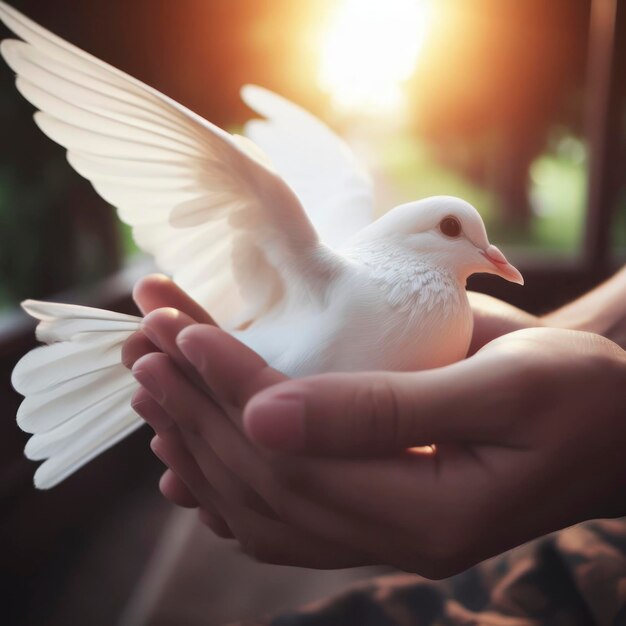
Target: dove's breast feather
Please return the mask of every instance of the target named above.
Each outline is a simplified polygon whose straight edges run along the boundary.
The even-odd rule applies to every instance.
[[[396,266],[384,262],[384,257],[377,255],[376,262],[367,262],[355,255],[347,255],[350,264],[334,280],[325,297],[317,300],[314,306],[298,307],[297,314],[286,309],[235,335],[260,354],[277,369],[292,377],[328,372],[380,370],[410,371],[443,366],[464,358],[470,343],[473,323],[471,310],[464,287],[446,270],[415,261],[407,266],[406,258]],[[280,327],[281,339],[276,336]]]
[[[433,368],[449,364],[465,357],[470,342],[473,326],[473,319],[464,284],[448,269],[439,265],[427,256],[420,257],[415,251],[395,241],[365,241],[343,252],[346,256],[361,267],[373,292],[372,300],[377,300],[381,303],[376,308],[378,317],[375,332],[378,339],[373,360],[375,369],[412,370]],[[357,310],[352,317],[354,325],[358,327],[359,314]]]
[[[411,310],[418,316],[435,310],[444,321],[458,311],[465,293],[464,287],[454,274],[428,257],[421,258],[412,250],[394,241],[388,242],[366,242],[345,251],[345,256],[365,268],[369,278],[380,290],[382,296],[394,309]]]

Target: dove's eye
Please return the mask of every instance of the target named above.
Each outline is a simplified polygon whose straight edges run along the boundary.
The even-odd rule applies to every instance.
[[[449,216],[443,219],[442,219],[439,225],[439,228],[442,233],[448,237],[454,238],[458,237],[461,233],[462,228],[460,223],[458,219],[454,217]]]

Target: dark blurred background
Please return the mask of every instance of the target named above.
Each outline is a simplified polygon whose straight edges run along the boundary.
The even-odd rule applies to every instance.
[[[239,98],[239,88],[248,81],[268,87],[313,111],[347,138],[369,164],[378,185],[379,214],[397,203],[435,194],[460,195],[474,204],[484,216],[490,236],[520,266],[527,280],[523,290],[488,277],[475,277],[470,285],[541,313],[596,284],[626,260],[626,62],[625,4],[619,0],[318,0],[314,2],[239,0],[13,0],[12,4],[53,32],[160,90],[224,128],[237,130],[250,114]],[[0,416],[0,532],[3,554],[0,572],[0,622],[10,624],[113,624],[133,592],[169,513],[155,488],[159,467],[147,450],[147,433],[139,433],[50,492],[35,492],[31,484],[33,466],[21,457],[25,438],[13,421],[19,398],[10,388],[9,375],[16,360],[33,345],[33,325],[15,310],[25,297],[58,299],[133,312],[129,293],[135,273],[126,268],[144,267],[127,228],[116,219],[115,212],[67,164],[63,150],[44,137],[32,122],[32,107],[14,90],[12,72],[0,62]],[[385,85],[385,74],[409,60],[410,71],[397,84]],[[219,600],[208,588],[192,601],[216,604]],[[1,38],[10,34],[0,25]]]

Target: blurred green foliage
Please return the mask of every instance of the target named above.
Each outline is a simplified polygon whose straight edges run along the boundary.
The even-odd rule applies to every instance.
[[[113,209],[100,200],[89,184],[72,171],[66,162],[62,151],[54,147],[50,155],[33,157],[29,176],[24,176],[24,170],[9,163],[0,163],[0,311],[14,307],[24,298],[46,298],[64,290],[88,285],[120,267],[120,227]]]
[[[620,192],[617,204],[617,212],[613,232],[612,245],[617,255],[622,258],[626,257],[626,176],[622,175],[620,182]],[[622,141],[622,155],[626,155],[626,102],[624,102],[621,117]],[[626,171],[626,167],[622,162],[622,172]]]
[[[140,251],[134,240],[132,234],[132,228],[118,219],[118,223],[119,227],[124,258],[127,259]]]

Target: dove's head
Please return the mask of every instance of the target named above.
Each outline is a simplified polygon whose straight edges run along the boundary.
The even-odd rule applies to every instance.
[[[477,210],[469,203],[458,198],[446,196],[437,196],[398,206],[361,231],[357,239],[396,241],[405,249],[409,248],[419,259],[447,269],[452,272],[463,282],[473,273],[492,273],[514,283],[523,284],[523,278],[520,272],[510,264],[500,250],[489,242],[483,221]]]

